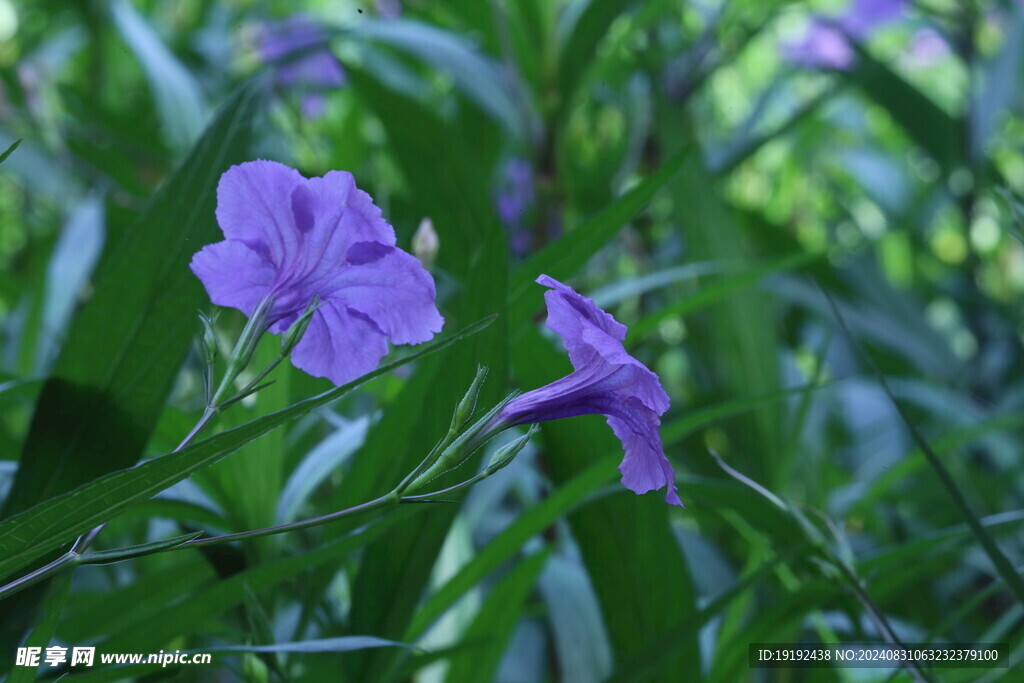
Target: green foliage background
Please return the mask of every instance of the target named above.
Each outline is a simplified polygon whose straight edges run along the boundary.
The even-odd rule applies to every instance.
[[[109,520],[96,549],[153,542],[191,532],[227,533],[312,517],[362,503],[390,491],[443,434],[479,363],[491,369],[480,405],[492,406],[512,388],[533,389],[568,373],[568,359],[543,328],[540,272],[568,282],[630,326],[627,348],[659,374],[673,401],[661,431],[687,509],[671,509],[656,492],[639,498],[616,483],[621,446],[599,416],[548,423],[512,466],[447,505],[421,505],[232,545],[156,553],[120,564],[84,566],[0,602],[0,676],[31,681],[36,672],[12,666],[17,645],[95,645],[99,652],[213,651],[215,666],[39,670],[44,678],[300,681],[1017,680],[1024,644],[1024,448],[1024,361],[1020,299],[1024,284],[1024,7],[999,0],[920,0],[908,17],[859,46],[849,71],[802,69],[779,56],[812,12],[836,10],[837,3],[649,0],[432,0],[384,1],[0,0],[0,149],[22,140],[0,166],[0,573],[11,579],[58,555],[78,534]],[[284,364],[270,387],[219,417],[203,441],[167,457],[199,416],[203,392],[196,312],[211,307],[186,263],[202,245],[221,239],[213,214],[217,178],[232,164],[258,157],[282,160],[309,177],[344,168],[376,199],[407,250],[420,220],[430,217],[441,243],[433,269],[448,335],[495,314],[495,320],[351,391],[331,387]],[[1011,668],[990,670],[751,670],[749,642],[1008,642]],[[254,50],[261,23],[302,9],[330,28],[330,44],[349,74],[318,119],[301,115],[299,94],[274,91]],[[535,198],[518,229],[502,225],[495,207],[509,159],[525,159],[533,169]],[[912,49],[924,30],[938,31],[949,48],[927,61]],[[225,310],[216,325],[226,345],[245,320]],[[277,339],[264,339],[256,365],[274,358]],[[444,479],[453,484],[475,471],[479,457]],[[400,19],[377,16],[389,5],[402,5]]]

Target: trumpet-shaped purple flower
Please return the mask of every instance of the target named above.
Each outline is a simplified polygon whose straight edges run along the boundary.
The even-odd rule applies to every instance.
[[[416,258],[396,247],[395,233],[369,195],[357,188],[350,172],[333,171],[320,178],[307,178],[281,163],[259,160],[232,167],[222,175],[217,192],[217,220],[227,240],[206,246],[193,257],[190,267],[203,283],[213,303],[251,315],[259,302],[269,296],[272,302],[266,319],[270,333],[284,333],[317,294],[322,302],[291,356],[294,365],[312,375],[326,377],[339,386],[374,369],[388,350],[387,342],[411,345],[429,340],[444,323],[434,303],[435,282]]]
[[[625,456],[619,467],[622,483],[628,488],[638,494],[667,486],[666,502],[682,506],[674,481],[674,471],[663,451],[659,432],[660,416],[669,408],[669,398],[662,388],[657,375],[627,353],[621,342],[625,338],[626,328],[592,301],[550,277],[542,274],[536,282],[552,289],[545,293],[548,312],[547,326],[561,336],[575,371],[565,377],[545,386],[516,397],[504,407],[494,421],[503,426],[530,424],[587,414],[602,414],[624,447]]]
[[[261,59],[265,62],[281,61],[274,71],[274,83],[281,88],[299,88],[307,91],[302,100],[303,114],[312,119],[322,114],[324,99],[321,90],[343,86],[348,78],[340,62],[325,45],[326,35],[322,28],[305,14],[296,14],[282,21],[265,24],[258,48]]]

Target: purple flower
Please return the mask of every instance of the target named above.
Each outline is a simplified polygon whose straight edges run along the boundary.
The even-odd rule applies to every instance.
[[[320,178],[307,178],[281,163],[259,160],[234,166],[222,175],[218,186],[216,217],[227,240],[206,246],[194,255],[190,267],[203,283],[214,304],[235,308],[249,316],[264,297],[272,297],[267,323],[270,333],[284,333],[317,294],[323,302],[291,356],[294,365],[312,375],[326,377],[339,386],[374,369],[388,350],[387,343],[412,344],[428,341],[444,324],[434,302],[434,281],[417,259],[396,247],[396,235],[368,194],[356,188],[352,174],[335,170]]]
[[[667,486],[666,502],[682,506],[674,481],[674,470],[664,454],[659,433],[660,417],[669,407],[669,398],[662,388],[657,375],[627,353],[621,342],[625,338],[626,328],[592,301],[550,277],[542,274],[536,282],[553,289],[545,293],[548,312],[547,326],[560,335],[569,354],[574,372],[548,385],[521,395],[509,402],[494,419],[502,427],[535,423],[587,414],[602,414],[625,448],[625,456],[619,468],[623,485],[638,494]]]
[[[316,91],[343,86],[348,78],[340,62],[325,45],[327,37],[321,26],[305,14],[296,14],[282,21],[265,24],[262,37],[257,48],[261,58],[266,63],[279,61],[283,62],[276,67],[274,79],[277,86],[283,88],[297,88],[314,91],[305,93],[302,103],[303,115],[313,119],[322,113],[324,102],[323,94]]]

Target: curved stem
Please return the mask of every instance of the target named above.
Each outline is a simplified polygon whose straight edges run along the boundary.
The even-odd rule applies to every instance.
[[[213,417],[218,413],[218,408],[209,406],[204,409],[203,414],[190,431],[171,453],[177,453],[189,445],[208,424]]]
[[[489,476],[493,473],[485,469],[473,477],[465,481],[441,490],[428,493],[409,496],[403,496],[398,501],[403,504],[409,503],[426,502],[433,502],[431,499],[444,494],[453,492],[469,486]]]
[[[387,507],[397,506],[401,499],[389,493],[389,494],[356,506],[324,515],[281,525],[205,538],[200,538],[185,542],[170,549],[171,550],[199,547],[240,540],[272,535],[317,526],[335,521],[364,512]],[[88,563],[87,556],[83,558],[82,563]]]
[[[56,574],[68,567],[76,565],[80,556],[77,551],[71,550],[45,565],[5,585],[0,588],[0,599],[24,589]]]

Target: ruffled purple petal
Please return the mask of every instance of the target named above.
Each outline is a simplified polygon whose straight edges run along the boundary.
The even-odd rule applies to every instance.
[[[251,314],[259,300],[271,290],[276,278],[276,271],[272,263],[242,242],[228,240],[206,246],[194,255],[190,263],[190,268],[203,284],[212,302],[221,306],[236,308],[247,315]]]
[[[299,246],[299,235],[292,209],[291,193],[306,180],[301,174],[287,166],[273,161],[257,160],[232,167],[222,175],[217,190],[217,220],[227,239],[240,241],[267,258],[280,268],[296,256]]]
[[[622,482],[625,487],[638,494],[666,487],[666,502],[685,508],[678,495],[674,471],[663,451],[659,434],[660,421],[658,415],[628,398],[622,405],[622,413],[629,417],[608,416],[607,422],[622,443],[625,451],[625,456],[619,467]]]
[[[630,392],[650,408],[661,413],[668,409],[669,399],[656,375],[629,354],[621,343],[625,338],[627,328],[601,309],[590,299],[579,294],[569,287],[546,275],[537,278],[538,283],[553,289],[545,293],[548,312],[547,326],[560,335],[575,368],[580,369],[600,362],[632,367]]]
[[[313,287],[321,287],[348,261],[351,248],[357,243],[372,242],[390,247],[396,244],[395,233],[369,195],[356,187],[353,175],[343,171],[331,171],[321,178],[311,178],[294,188],[290,200],[295,224],[301,234],[302,250],[289,265],[289,280],[304,279]]]
[[[593,346],[583,338],[586,329],[595,328],[614,341],[619,342],[625,338],[626,327],[596,305],[592,300],[577,293],[573,289],[546,275],[541,275],[535,282],[553,289],[545,293],[548,314],[546,325],[561,336],[574,367],[578,368],[586,364]]]
[[[387,341],[377,326],[363,316],[334,303],[328,303],[319,308],[314,315],[307,330],[291,355],[292,364],[313,376],[326,378],[337,385],[345,384],[375,369],[388,351]]]
[[[328,298],[366,316],[395,344],[415,344],[428,340],[443,327],[443,320],[434,303],[435,289],[433,279],[416,258],[395,247],[384,247],[378,243],[358,243],[350,249],[350,260],[361,261],[363,265],[350,265],[335,274],[326,290]]]

